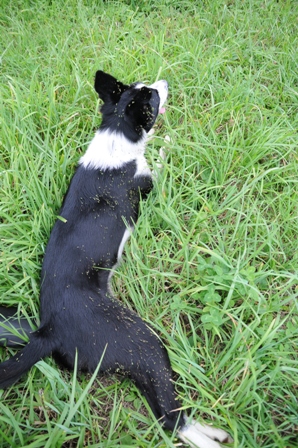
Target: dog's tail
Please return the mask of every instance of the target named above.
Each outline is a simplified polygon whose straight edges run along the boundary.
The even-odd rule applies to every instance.
[[[51,349],[44,345],[42,339],[34,336],[34,332],[28,344],[18,353],[14,356],[8,360],[0,364],[0,389],[4,389],[12,385],[37,362],[50,353]]]
[[[17,308],[14,307],[8,308],[0,306],[0,346],[11,347],[20,347],[25,345],[26,341],[28,341],[31,332],[33,331],[27,319],[23,317],[19,318],[17,315]]]
[[[0,389],[5,389],[13,384],[37,362],[51,353],[52,349],[50,339],[46,335],[48,332],[46,328],[41,328],[31,334],[31,328],[26,319],[11,318],[12,311],[3,309],[1,306],[0,329],[0,345],[5,346],[18,346],[25,342],[16,333],[20,332],[30,337],[29,341],[23,349],[10,359],[0,364]]]

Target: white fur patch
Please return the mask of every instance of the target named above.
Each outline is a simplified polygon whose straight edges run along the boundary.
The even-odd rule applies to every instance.
[[[125,231],[122,238],[121,242],[118,249],[117,258],[119,264],[120,261],[123,253],[124,247],[127,241],[130,237],[133,231],[133,227],[128,227]]]
[[[167,98],[168,94],[168,85],[167,81],[163,80],[160,80],[149,86],[150,87],[157,90],[160,100],[159,108],[161,108],[164,104]]]
[[[115,169],[120,168],[127,163],[136,160],[137,164],[139,159],[141,164],[143,163],[145,149],[146,135],[145,131],[143,137],[138,143],[133,143],[127,140],[122,134],[113,132],[112,134],[109,130],[97,131],[86,152],[80,159],[79,164],[83,165],[85,168],[106,170],[107,169]]]
[[[127,241],[130,237],[134,229],[131,225],[129,228],[128,226],[124,232],[122,239],[118,248],[117,257],[117,261],[115,265],[112,268],[109,273],[108,281],[109,287],[110,289],[110,284],[113,274],[114,276],[115,271],[119,264],[120,263],[124,248]]]
[[[206,425],[203,425],[197,422],[193,421],[193,422],[182,427],[178,434],[179,438],[190,446],[194,448],[221,448],[221,445],[216,441],[214,439],[224,442],[232,443],[233,439],[229,435],[228,433],[223,430]]]

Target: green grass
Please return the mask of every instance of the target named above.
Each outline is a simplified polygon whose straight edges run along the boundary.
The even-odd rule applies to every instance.
[[[2,305],[19,305],[21,313],[38,318],[39,273],[46,242],[78,159],[85,149],[99,123],[98,104],[92,85],[95,71],[103,68],[128,83],[139,79],[148,83],[162,77],[169,81],[170,91],[166,115],[158,121],[155,140],[148,145],[148,158],[153,165],[166,133],[171,137],[164,170],[154,191],[142,206],[142,214],[114,282],[115,293],[154,327],[167,346],[175,373],[177,389],[183,405],[197,419],[203,418],[229,431],[234,436],[234,447],[297,448],[298,410],[297,398],[298,370],[298,265],[297,246],[298,224],[298,48],[296,3],[289,0],[279,2],[271,0],[191,1],[150,0],[146,1],[2,0],[0,10],[0,293]],[[129,381],[120,382],[117,378],[103,380],[61,371],[50,358],[41,362],[13,388],[0,392],[0,447],[157,447],[177,446],[177,439],[159,427],[143,399]],[[15,351],[1,349],[1,359],[5,359]]]

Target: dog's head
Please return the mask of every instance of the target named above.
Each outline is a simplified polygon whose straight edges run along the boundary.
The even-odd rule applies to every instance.
[[[97,71],[95,78],[95,89],[101,99],[104,103],[101,108],[102,116],[102,123],[101,128],[108,129],[112,132],[118,132],[123,133],[125,137],[134,142],[144,137],[144,130],[147,134],[151,128],[152,128],[159,113],[165,111],[161,108],[167,99],[168,89],[168,83],[164,80],[158,81],[149,86],[137,82],[130,85],[126,85],[116,79],[112,76],[102,71]]]

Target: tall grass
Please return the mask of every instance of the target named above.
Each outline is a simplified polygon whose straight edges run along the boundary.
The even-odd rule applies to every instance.
[[[114,280],[115,294],[153,326],[168,348],[176,378],[177,390],[184,407],[198,419],[203,418],[230,431],[236,447],[297,448],[298,320],[297,191],[298,66],[297,17],[295,1],[229,1],[90,1],[2,0],[0,11],[0,288],[1,305],[18,305],[20,313],[38,320],[39,273],[46,242],[76,164],[99,124],[98,105],[92,86],[95,70],[104,69],[126,82],[167,79],[171,87],[166,115],[158,121],[155,139],[148,146],[148,158],[153,167],[165,134],[170,136],[165,164],[154,191],[142,206],[142,213],[135,232],[127,246],[123,262]],[[129,381],[119,382],[119,378],[101,379],[63,371],[50,358],[37,364],[15,387],[0,393],[0,447],[163,447],[177,446],[177,440],[157,425],[146,403]],[[14,351],[2,349],[1,356],[4,361]]]

